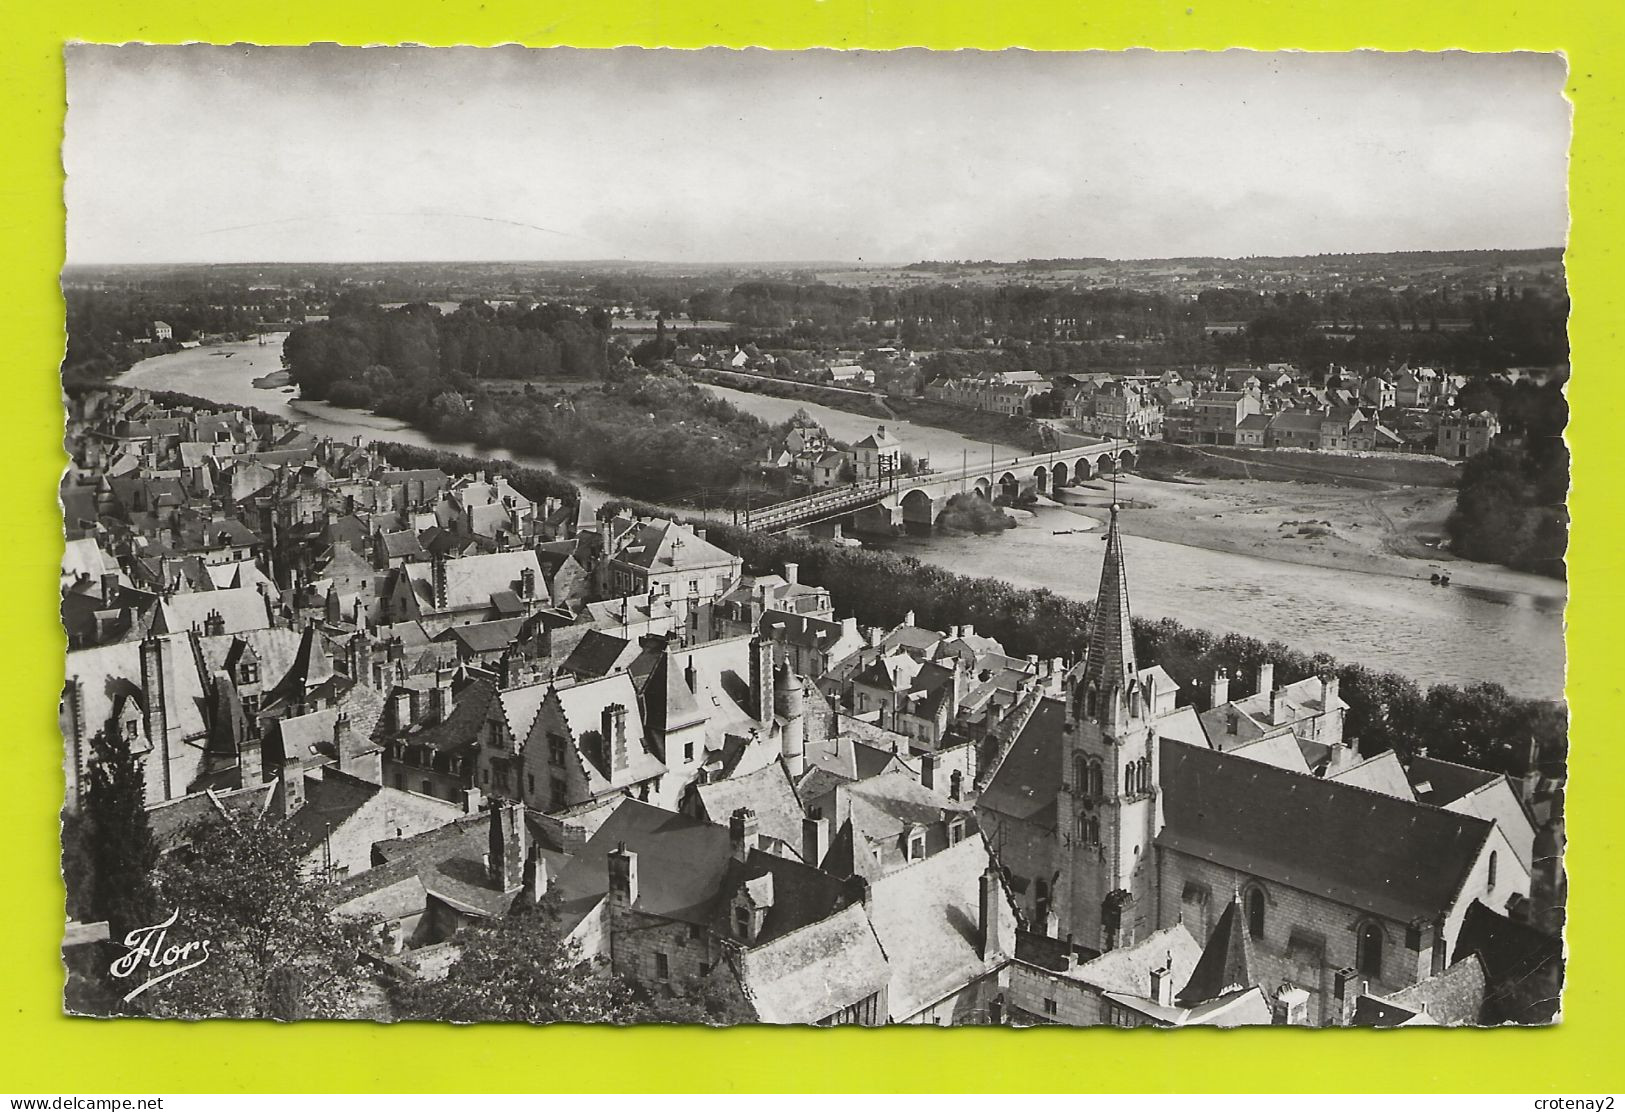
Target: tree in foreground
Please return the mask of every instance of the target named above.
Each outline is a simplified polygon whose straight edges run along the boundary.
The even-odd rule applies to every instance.
[[[533,1023],[736,1023],[750,1020],[719,1001],[685,997],[648,999],[600,960],[583,960],[577,947],[558,930],[555,905],[545,899],[539,906],[521,902],[502,920],[464,926],[457,935],[462,950],[442,980],[409,982],[398,989],[396,1003],[402,1018],[444,1020],[459,1022],[506,1021]]]
[[[141,760],[132,751],[127,738],[113,730],[96,735],[79,816],[65,827],[65,835],[84,848],[82,852],[65,854],[65,874],[71,882],[82,876],[81,891],[69,894],[83,918],[108,921],[111,939],[121,940],[129,930],[150,924],[158,906],[151,876],[158,854],[145,809],[145,779]]]
[[[357,957],[361,926],[338,923],[329,912],[322,885],[302,872],[302,855],[282,820],[267,816],[246,816],[230,821],[214,819],[193,829],[190,851],[169,856],[157,872],[160,906],[177,920],[169,932],[168,944],[208,943],[207,956],[199,965],[144,992],[131,1004],[147,1014],[169,1016],[297,1019],[350,1017],[360,1012],[365,979]]]

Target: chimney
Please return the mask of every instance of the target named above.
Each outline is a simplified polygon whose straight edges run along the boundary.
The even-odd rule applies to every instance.
[[[464,813],[470,815],[477,814],[482,807],[482,793],[476,786],[462,790],[462,805]]]
[[[1281,986],[1272,1003],[1272,1025],[1309,1026],[1309,995],[1306,990],[1288,983]]]
[[[1258,682],[1257,693],[1267,695],[1274,691],[1274,667],[1272,662],[1267,662],[1259,665],[1258,670]]]
[[[352,772],[356,757],[354,732],[347,712],[341,710],[336,717],[333,728],[332,743],[338,769],[342,772]]]
[[[793,585],[798,585],[799,564],[795,562],[786,562],[784,566],[784,577],[788,584]]]
[[[981,957],[985,961],[991,960],[994,956],[1009,953],[1012,939],[1006,938],[1007,925],[1004,918],[1005,900],[1002,882],[999,873],[990,866],[980,877],[978,936]]]
[[[397,689],[392,696],[392,710],[393,726],[396,731],[405,731],[410,727],[412,720],[412,696],[410,691],[405,689]]]
[[[1229,676],[1227,670],[1221,667],[1215,671],[1211,684],[1211,695],[1210,706],[1214,708],[1220,707],[1229,702]]]
[[[866,631],[865,639],[869,648],[877,648],[880,646],[884,636],[884,630],[879,627],[869,627]]]
[[[1240,716],[1238,711],[1232,707],[1226,714],[1226,732],[1230,735],[1234,735],[1238,732],[1239,720]]]
[[[1359,994],[1355,979],[1357,975],[1353,967],[1346,967],[1336,971],[1334,975],[1333,989],[1335,1024],[1341,1026],[1348,1026],[1352,1021]]]
[[[637,853],[628,850],[623,841],[607,857],[609,891],[612,907],[619,910],[629,909],[637,903],[639,896]]]
[[[1161,1007],[1172,1007],[1174,1003],[1174,990],[1171,954],[1167,954],[1162,965],[1150,971],[1150,985],[1149,998]]]
[[[1272,724],[1279,724],[1281,719],[1280,694],[1280,689],[1273,689],[1269,691],[1269,719]]]
[[[100,578],[101,592],[101,598],[104,605],[110,602],[120,593],[119,578],[117,573],[103,573]]]
[[[488,852],[488,874],[491,881],[504,892],[521,887],[523,876],[522,872],[527,853],[526,834],[523,805],[515,801],[503,800],[496,802],[491,810]]]
[[[936,758],[934,753],[927,752],[921,756],[921,785],[928,790],[934,790],[936,766]]]
[[[756,813],[748,808],[742,807],[735,810],[731,816],[729,825],[732,854],[737,861],[744,862],[748,857],[751,850],[758,847],[758,825]]]
[[[697,693],[697,671],[695,667],[692,655],[690,655],[686,661],[683,673],[684,682],[691,693]]]
[[[141,642],[140,655],[141,679],[146,734],[153,753],[157,755],[162,767],[163,799],[172,798],[170,745],[167,704],[168,672],[166,658],[168,648],[161,636],[149,636]]]
[[[346,646],[349,676],[353,684],[362,687],[370,687],[372,680],[369,666],[370,652],[365,636],[358,632],[349,639]]]
[[[822,817],[808,817],[803,819],[802,828],[802,858],[804,863],[815,868],[820,866],[828,850],[829,842],[829,820]]]
[[[432,558],[431,569],[432,599],[433,609],[442,611],[448,608],[447,559],[442,555],[438,555]]]
[[[857,620],[856,616],[849,616],[841,620],[842,630],[842,639],[848,639],[860,636]]]
[[[750,657],[749,674],[752,705],[748,708],[754,718],[763,722],[771,720],[774,706],[772,664],[772,646],[758,637],[753,637],[750,642]]]
[[[535,598],[535,569],[526,566],[520,571],[519,588],[519,594],[522,599],[531,600]]]
[[[967,639],[975,636],[975,627],[973,623],[966,623],[962,626],[961,635],[961,639]]]
[[[546,861],[542,858],[539,845],[532,843],[526,862],[523,879],[527,897],[530,903],[539,904],[545,896],[550,884],[550,879]]]
[[[611,704],[603,709],[601,716],[601,732],[612,779],[628,770],[630,758],[626,733],[627,708],[619,704]]]
[[[1340,679],[1337,675],[1328,673],[1322,676],[1322,706],[1323,710],[1329,709],[1333,703],[1339,700]]]
[[[290,819],[305,803],[305,780],[303,766],[297,759],[283,761],[279,773],[279,779],[274,802],[275,813],[284,820]]]
[[[901,626],[912,627],[916,625],[916,616],[914,610],[908,610],[901,622]]]
[[[435,721],[444,722],[450,717],[454,704],[451,681],[447,678],[437,680],[437,685],[431,690],[431,712]]]

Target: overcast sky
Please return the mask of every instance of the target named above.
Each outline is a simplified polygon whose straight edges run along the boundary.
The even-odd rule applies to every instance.
[[[613,259],[688,261],[999,259],[1072,256],[1147,257],[1552,246],[1565,242],[1568,116],[1562,60],[1552,55],[1217,54],[835,53],[81,46],[68,48],[67,194],[69,262]]]

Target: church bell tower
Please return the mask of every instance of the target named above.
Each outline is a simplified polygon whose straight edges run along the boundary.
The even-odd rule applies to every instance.
[[[1153,693],[1146,689],[1135,662],[1125,564],[1118,524],[1118,505],[1113,504],[1107,533],[1105,558],[1096,600],[1090,613],[1084,659],[1067,676],[1056,834],[1055,930],[1062,937],[1070,935],[1075,943],[1105,952],[1145,938],[1156,922],[1152,842],[1161,826],[1157,737],[1153,727]]]

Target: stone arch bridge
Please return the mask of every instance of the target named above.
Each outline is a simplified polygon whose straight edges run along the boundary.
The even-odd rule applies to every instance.
[[[931,526],[954,494],[974,492],[992,501],[1014,502],[1024,490],[1042,494],[1136,466],[1137,451],[1134,441],[1108,440],[1099,443],[909,476],[897,476],[844,485],[738,514],[735,522],[748,530],[773,533],[853,515],[853,527],[861,533],[891,533],[901,526]]]

